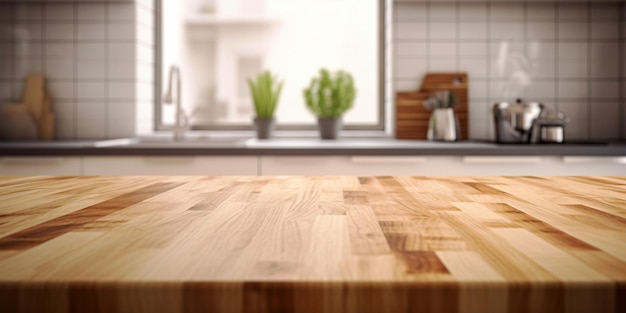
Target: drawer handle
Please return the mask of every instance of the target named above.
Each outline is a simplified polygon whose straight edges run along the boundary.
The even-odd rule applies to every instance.
[[[486,157],[478,156],[463,156],[463,162],[467,164],[534,164],[541,163],[541,157],[528,157],[506,156],[490,156]]]

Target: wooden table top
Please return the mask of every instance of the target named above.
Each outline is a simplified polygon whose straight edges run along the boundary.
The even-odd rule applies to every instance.
[[[0,178],[0,312],[626,312],[626,177],[354,177],[8,177]]]

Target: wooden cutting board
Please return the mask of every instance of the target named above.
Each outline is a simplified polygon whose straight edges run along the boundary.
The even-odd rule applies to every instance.
[[[425,76],[421,85],[417,91],[407,91],[397,92],[396,97],[396,119],[395,123],[396,127],[395,136],[398,139],[427,139],[427,129],[431,111],[423,106],[423,102],[432,95],[435,91],[444,90],[451,90],[455,95],[457,100],[457,104],[454,110],[459,120],[462,140],[468,140],[468,87],[467,74],[462,72],[456,73],[429,73]],[[455,84],[455,80],[459,80],[461,83]]]
[[[519,177],[295,176],[226,176],[160,177],[156,176],[74,177],[0,177],[0,312],[15,312],[252,313],[290,312],[301,313],[477,313],[502,312],[565,313],[579,312],[626,313],[626,177]]]

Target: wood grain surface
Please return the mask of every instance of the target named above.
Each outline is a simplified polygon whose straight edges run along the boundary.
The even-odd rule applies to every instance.
[[[0,177],[0,312],[115,312],[154,313],[222,312],[253,313],[286,312],[424,312],[433,313],[544,312],[549,313],[626,312],[626,177],[358,177],[348,176],[326,177],[231,177]]]
[[[467,140],[469,135],[468,116],[468,77],[467,73],[460,72],[456,73],[429,73],[425,75],[423,80],[417,91],[402,91],[396,93],[395,132],[396,139],[427,139],[428,126],[430,117],[432,111],[424,107],[423,102],[437,91],[444,90],[448,90],[454,93],[457,103],[454,109],[455,115],[458,117],[461,136],[460,140]],[[455,79],[461,83],[454,83]]]

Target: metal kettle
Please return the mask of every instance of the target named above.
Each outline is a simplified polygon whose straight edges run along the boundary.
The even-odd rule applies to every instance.
[[[496,141],[499,143],[530,143],[533,136],[531,136],[535,122],[546,106],[538,102],[525,102],[518,98],[515,103],[501,102],[494,104],[492,109],[496,128]]]

